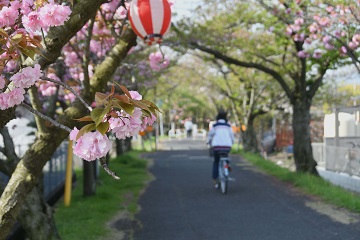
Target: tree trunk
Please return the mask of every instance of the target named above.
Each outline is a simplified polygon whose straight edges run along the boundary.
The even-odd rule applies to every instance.
[[[117,157],[123,154],[124,150],[123,152],[123,140],[121,139],[116,138],[115,142],[116,144],[116,153]]]
[[[18,218],[19,221],[26,233],[27,238],[31,240],[56,240],[60,239],[55,223],[53,216],[53,209],[46,202],[44,198],[41,190],[36,186],[30,193],[27,197]]]
[[[59,239],[51,208],[44,199],[43,191],[39,183],[27,197],[24,205],[18,218],[18,220],[22,226],[25,231],[28,238],[31,239]],[[3,137],[4,143],[4,147],[3,152],[8,160],[4,161],[0,161],[0,166],[4,166],[0,169],[5,175],[11,176],[19,160],[15,152],[14,147],[13,141],[8,131],[7,127],[3,127],[5,128],[0,129],[0,132]],[[0,187],[0,192],[2,192],[3,187]],[[40,178],[41,182],[42,184],[42,178]]]
[[[125,151],[129,151],[132,150],[132,137],[127,137],[129,138],[126,138],[124,142],[125,142]]]
[[[310,129],[310,119],[311,121],[310,111],[311,101],[307,100],[303,101],[296,99],[293,104],[293,111],[294,109],[293,117],[294,149],[294,159],[296,167],[296,172],[305,172],[313,174],[318,175],[316,168],[317,163],[313,157],[311,142]]]
[[[243,133],[243,143],[244,151],[255,153],[258,153],[259,151],[256,137],[256,133],[254,129],[253,122],[254,121],[249,120],[248,123],[246,130]]]
[[[92,196],[96,194],[96,161],[89,162],[84,160],[83,161],[83,180],[84,178],[83,185],[83,196],[85,197]]]

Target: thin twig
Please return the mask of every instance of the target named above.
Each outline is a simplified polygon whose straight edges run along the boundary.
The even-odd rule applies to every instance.
[[[27,109],[29,111],[45,120],[46,120],[50,122],[55,126],[64,130],[68,131],[70,133],[72,130],[68,127],[57,122],[51,118],[36,110],[30,106],[25,103],[21,103],[20,105]]]
[[[92,111],[92,107],[86,103],[84,99],[72,88],[68,85],[67,84],[60,81],[57,81],[57,80],[42,76],[41,78],[40,76],[40,79],[52,82],[60,85],[72,92],[78,99],[79,97],[79,99],[89,111]]]
[[[120,177],[116,175],[116,173],[110,170],[106,162],[106,158],[104,157],[103,157],[99,159],[100,162],[102,167],[103,167],[106,172],[116,180],[120,180]]]

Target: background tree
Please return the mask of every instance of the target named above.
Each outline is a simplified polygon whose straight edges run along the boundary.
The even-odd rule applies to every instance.
[[[346,34],[341,38],[347,38],[354,34],[354,25],[334,25],[329,20],[331,14],[340,14],[345,6],[340,6],[335,9],[329,9],[327,4],[317,6],[311,1],[281,2],[275,5],[267,1],[248,1],[240,3],[236,1],[204,1],[205,4],[200,7],[203,12],[207,12],[206,16],[201,15],[189,25],[185,21],[178,24],[179,31],[176,32],[188,42],[191,47],[206,52],[227,63],[241,67],[257,69],[269,75],[279,83],[293,107],[294,158],[297,171],[306,172],[317,174],[316,165],[312,152],[309,123],[311,118],[310,111],[312,100],[323,82],[324,75],[328,69],[332,69],[349,63],[343,60],[349,59],[341,51],[342,45],[340,41],[335,41],[330,33],[340,39],[342,35],[335,31],[347,29],[350,34]]]

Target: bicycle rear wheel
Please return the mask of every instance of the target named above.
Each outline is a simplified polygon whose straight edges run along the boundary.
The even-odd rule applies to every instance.
[[[221,161],[219,165],[219,181],[220,189],[223,194],[226,194],[227,193],[228,185],[228,181],[225,171],[224,165],[222,161]]]
[[[224,178],[225,179],[221,180],[220,185],[221,191],[224,195],[225,194],[227,193],[228,185],[228,181]]]

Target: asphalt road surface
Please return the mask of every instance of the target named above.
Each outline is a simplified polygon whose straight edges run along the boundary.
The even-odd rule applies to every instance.
[[[211,177],[212,160],[209,156],[204,140],[173,140],[161,143],[162,150],[145,156],[154,160],[154,165],[149,169],[155,178],[138,201],[141,209],[135,217],[139,225],[133,231],[134,240],[339,240],[360,240],[360,220],[358,216],[322,203],[314,198],[303,194],[284,183],[262,173],[245,161],[236,156],[232,156],[232,176],[237,180],[229,184],[228,192],[225,196],[218,190],[213,187]]]

